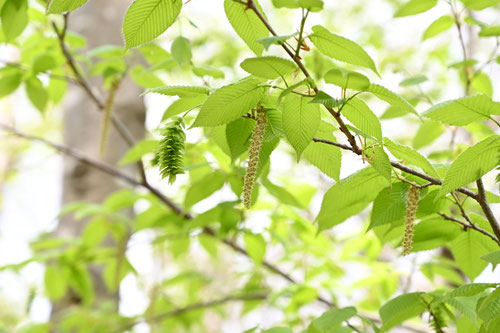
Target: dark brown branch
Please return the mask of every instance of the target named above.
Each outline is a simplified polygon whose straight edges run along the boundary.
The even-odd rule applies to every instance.
[[[499,245],[500,245],[500,240],[494,235],[487,231],[479,227],[474,224],[464,222],[457,219],[451,216],[447,215],[443,213],[438,213],[438,215],[439,215],[445,219],[459,224],[463,226],[464,228],[468,229],[472,229],[481,233],[492,239],[494,241]]]
[[[156,322],[162,320],[180,315],[186,312],[203,309],[209,308],[217,306],[222,305],[229,302],[240,301],[263,300],[267,299],[268,295],[264,293],[256,293],[252,294],[248,294],[228,296],[226,297],[210,301],[192,304],[181,308],[179,308],[155,315],[147,319]],[[145,318],[140,318],[132,321],[111,332],[123,332],[131,328],[141,322],[145,321]]]
[[[489,204],[488,203],[484,186],[483,182],[480,177],[476,182],[478,189],[478,200],[477,200],[481,207],[494,233],[499,240],[500,238],[500,226],[493,213]]]
[[[99,109],[104,109],[105,105],[95,93],[78,68],[72,55],[68,49],[65,42],[65,37],[68,26],[68,14],[63,14],[64,22],[62,31],[59,30],[56,24],[52,21],[52,26],[58,38],[60,47],[68,65],[71,69],[78,83],[81,87],[86,93],[93,102],[97,105]]]
[[[391,165],[396,168],[400,170],[418,177],[422,179],[426,180],[433,185],[438,185],[439,187],[443,183],[438,179],[408,167],[398,162],[391,161]],[[313,141],[323,143],[330,145],[336,146],[346,150],[353,151],[352,147],[335,142],[316,138],[314,138]],[[456,190],[476,200],[478,199],[478,194],[468,189],[464,188],[460,188]],[[429,184],[425,184],[426,187],[430,186]]]
[[[318,138],[313,138],[313,141],[319,143],[323,143],[335,146],[340,148],[346,150],[352,151],[352,147],[351,147],[347,145],[331,141]]]
[[[0,124],[0,129],[19,137],[32,141],[39,142],[51,147],[64,154],[72,157],[82,163],[90,166],[125,182],[133,186],[143,187],[153,194],[176,213],[185,217],[186,218],[192,218],[192,216],[186,213],[184,213],[182,209],[172,201],[148,184],[146,185],[138,181],[134,178],[106,163],[89,157],[82,153],[72,148],[49,141],[42,138],[23,133],[10,126],[4,124]]]

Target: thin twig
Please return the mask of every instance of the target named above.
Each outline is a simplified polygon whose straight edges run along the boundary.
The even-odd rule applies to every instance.
[[[465,43],[465,41],[462,30],[462,26],[461,24],[459,15],[456,8],[455,7],[451,1],[450,4],[454,17],[455,23],[458,33],[463,55],[463,59],[464,63],[468,59],[467,50]],[[469,95],[471,84],[471,77],[469,68],[470,67],[465,64],[464,65],[464,73],[466,85],[465,86],[465,95]]]
[[[479,227],[472,223],[472,224],[467,223],[459,220],[451,216],[447,215],[443,213],[438,213],[438,215],[439,215],[445,219],[459,224],[463,226],[463,227],[467,229],[469,228],[479,232],[485,235],[490,238],[494,241],[499,245],[500,245],[500,240],[494,235],[487,231]]]
[[[238,301],[264,300],[268,298],[268,294],[262,293],[256,293],[252,294],[234,295],[210,301],[197,303],[165,312],[154,315],[147,319],[155,322],[180,315],[186,312],[203,309],[209,308],[217,306],[222,305],[229,302]],[[121,326],[117,329],[110,332],[123,332],[144,321],[146,319],[141,317]]]
[[[408,180],[402,176],[398,174],[397,177],[397,179],[401,180],[403,182],[411,185],[419,189],[423,189],[433,185],[436,185],[430,182],[422,185],[420,185],[418,184],[409,180]]]
[[[408,167],[398,162],[391,161],[391,165],[396,168],[400,170],[418,177],[422,179],[426,180],[433,185],[437,185],[441,186],[442,182],[438,179]],[[351,147],[337,143],[332,141],[314,138],[313,140],[316,142],[319,142],[339,147],[343,149],[353,151]],[[466,195],[477,201],[478,194],[468,189],[462,187],[456,190],[457,191]]]

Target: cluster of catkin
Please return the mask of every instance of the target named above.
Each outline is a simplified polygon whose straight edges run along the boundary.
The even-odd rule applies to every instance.
[[[256,125],[252,134],[249,150],[249,155],[247,168],[246,173],[244,178],[243,193],[243,203],[245,208],[248,209],[251,207],[251,199],[257,171],[259,161],[259,157],[261,149],[265,134],[267,123],[267,118],[264,109],[258,106],[256,114]]]
[[[416,217],[416,213],[418,208],[419,196],[419,189],[415,186],[411,186],[408,192],[405,221],[405,227],[403,243],[403,255],[409,255],[412,248],[414,230],[414,224]]]

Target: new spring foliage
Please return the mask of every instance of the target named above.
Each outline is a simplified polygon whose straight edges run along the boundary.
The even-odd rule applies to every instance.
[[[184,123],[182,118],[178,118],[166,125],[161,132],[162,138],[157,149],[155,158],[153,162],[159,166],[160,171],[162,178],[168,178],[170,183],[174,182],[177,175],[184,173],[184,166],[183,157],[185,146],[185,141],[186,137],[184,131]]]
[[[256,114],[256,126],[253,132],[249,149],[249,155],[248,164],[246,172],[244,179],[243,192],[243,201],[245,208],[249,209],[251,205],[251,197],[255,181],[259,160],[259,156],[263,141],[266,129],[267,122],[267,118],[265,112],[262,107],[258,107]]]

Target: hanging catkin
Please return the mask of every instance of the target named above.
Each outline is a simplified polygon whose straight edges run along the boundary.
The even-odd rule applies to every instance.
[[[403,243],[403,255],[409,255],[412,248],[414,230],[414,224],[416,217],[416,213],[418,208],[419,196],[419,190],[416,186],[411,186],[408,192],[408,198],[406,207],[405,226],[404,236]]]
[[[254,131],[253,131],[249,149],[249,153],[248,164],[246,172],[244,179],[243,192],[243,201],[245,208],[249,209],[251,205],[251,198],[255,180],[259,160],[259,156],[263,141],[266,129],[267,121],[266,114],[262,107],[258,107],[256,114],[256,125]]]
[[[184,168],[183,155],[185,147],[185,141],[186,137],[183,129],[184,123],[182,118],[176,118],[172,123],[168,124],[162,129],[161,134],[164,138],[160,140],[153,163],[153,164],[159,166],[162,178],[169,178],[169,183],[173,183],[175,181],[177,174],[184,174]]]

